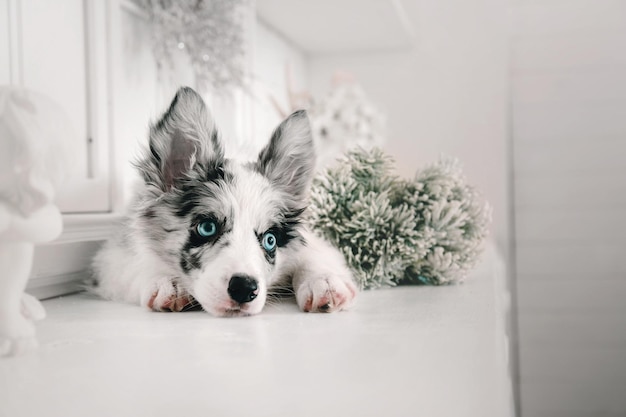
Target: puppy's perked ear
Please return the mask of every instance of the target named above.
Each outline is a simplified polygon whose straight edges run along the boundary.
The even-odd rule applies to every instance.
[[[306,195],[313,176],[316,159],[310,124],[305,110],[295,112],[282,122],[273,133],[268,146],[261,151],[257,164],[258,170],[275,184],[281,187],[290,195],[297,199],[303,199]]]
[[[218,133],[202,99],[194,90],[188,87],[179,89],[169,108],[158,122],[150,126],[149,149],[137,165],[146,183],[154,185],[162,191],[169,191],[178,180],[187,176],[200,165],[205,169],[212,165],[218,165],[224,160],[224,151]]]

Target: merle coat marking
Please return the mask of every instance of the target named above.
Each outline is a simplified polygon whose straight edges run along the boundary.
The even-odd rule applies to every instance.
[[[304,111],[295,112],[279,125],[256,161],[244,162],[226,158],[222,140],[201,98],[191,88],[181,88],[162,118],[150,128],[149,147],[136,165],[144,182],[137,190],[128,218],[115,237],[107,242],[94,261],[97,284],[95,291],[106,298],[131,302],[156,310],[179,311],[195,301],[207,312],[219,316],[253,315],[260,312],[273,288],[292,287],[301,310],[329,312],[349,307],[356,296],[356,286],[341,254],[333,247],[304,228],[301,222],[315,165],[315,155],[308,118]]]

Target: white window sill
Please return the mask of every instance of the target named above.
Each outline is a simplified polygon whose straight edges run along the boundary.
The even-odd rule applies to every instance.
[[[44,301],[49,317],[38,324],[40,350],[0,362],[0,415],[21,416],[45,415],[82,416],[106,416],[237,415],[308,416],[331,415],[512,417],[506,331],[506,296],[503,290],[504,277],[485,264],[463,285],[439,287],[404,287],[363,292],[353,311],[328,315],[300,313],[291,299],[268,307],[259,316],[231,319],[214,318],[203,312],[155,313],[137,306],[99,300],[85,293]]]
[[[84,281],[88,276],[91,260],[103,241],[109,238],[112,233],[122,220],[123,216],[112,214],[72,214],[63,216],[64,230],[61,236],[53,242],[38,246],[35,251],[32,273],[26,291],[40,299],[48,298],[80,291]]]

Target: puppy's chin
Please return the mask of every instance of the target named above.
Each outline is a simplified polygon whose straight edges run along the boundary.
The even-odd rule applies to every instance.
[[[228,298],[223,299],[199,300],[200,304],[205,311],[216,317],[242,317],[256,315],[262,311],[265,301],[265,294],[259,294],[256,299],[248,303],[240,304]]]

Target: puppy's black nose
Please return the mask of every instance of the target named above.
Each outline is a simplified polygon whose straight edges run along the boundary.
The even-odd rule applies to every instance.
[[[255,299],[258,294],[258,286],[256,280],[246,275],[233,275],[230,280],[228,288],[228,293],[233,300],[241,304],[249,302]]]

